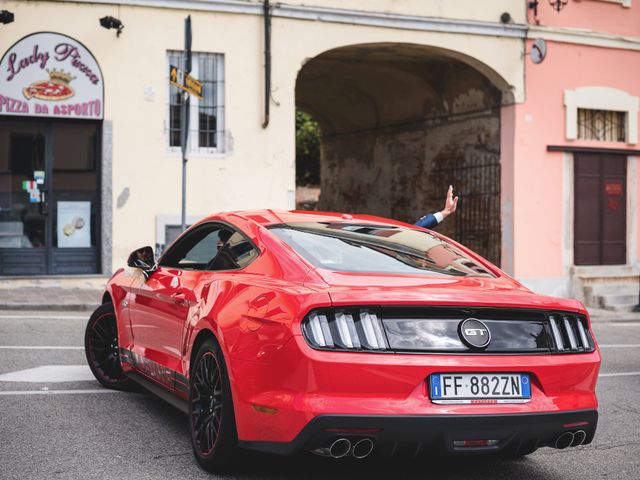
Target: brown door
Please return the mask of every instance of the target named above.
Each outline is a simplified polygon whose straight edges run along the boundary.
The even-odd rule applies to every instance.
[[[575,153],[574,158],[575,185],[574,216],[575,221],[574,240],[574,264],[579,265],[613,265],[626,263],[626,156],[603,154],[591,154]]]

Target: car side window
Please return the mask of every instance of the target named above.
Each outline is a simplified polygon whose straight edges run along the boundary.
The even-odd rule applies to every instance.
[[[209,233],[192,247],[179,262],[180,268],[188,268],[191,266],[206,266],[216,254],[218,250],[217,244],[218,244],[220,232],[222,230],[218,229]]]
[[[161,266],[190,270],[201,270],[210,271],[231,270],[243,268],[249,264],[259,253],[255,247],[240,233],[225,225],[211,224],[196,229],[181,239],[165,253],[160,262]]]

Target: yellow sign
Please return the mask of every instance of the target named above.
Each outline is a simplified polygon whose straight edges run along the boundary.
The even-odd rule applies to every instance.
[[[200,99],[202,99],[202,94],[203,88],[201,82],[175,66],[170,66],[170,83],[175,86]]]

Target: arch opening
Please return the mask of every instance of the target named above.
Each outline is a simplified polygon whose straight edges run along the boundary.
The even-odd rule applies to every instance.
[[[296,106],[317,121],[320,134],[320,177],[318,209],[374,214],[412,222],[426,213],[441,210],[449,183],[453,184],[460,199],[457,213],[438,227],[439,231],[463,243],[498,265],[501,257],[500,159],[502,106],[512,103],[513,97],[508,85],[497,74],[478,62],[451,51],[412,44],[367,44],[342,47],[321,54],[307,61],[299,72],[296,84]],[[307,198],[302,207],[313,205]]]

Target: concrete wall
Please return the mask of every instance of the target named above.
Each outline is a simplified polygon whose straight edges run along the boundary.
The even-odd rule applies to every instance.
[[[482,188],[499,192],[499,174],[498,185],[487,185],[495,177],[482,184],[482,178],[490,173],[479,168],[475,171],[476,179],[462,176],[461,168],[499,163],[500,147],[500,125],[499,110],[492,110],[463,118],[447,117],[430,122],[419,128],[331,137],[323,140],[320,209],[327,210],[342,210],[386,216],[413,223],[421,216],[442,209],[447,186],[453,184],[462,197],[457,215],[443,223],[438,230],[491,257],[497,263],[500,259],[500,210],[499,197],[483,211],[494,226],[491,236],[485,236],[487,242],[499,250],[497,254],[481,242],[461,238],[463,225],[468,235],[474,223],[472,219],[475,212],[473,195]]]

